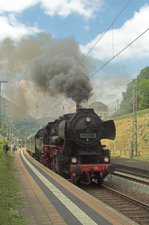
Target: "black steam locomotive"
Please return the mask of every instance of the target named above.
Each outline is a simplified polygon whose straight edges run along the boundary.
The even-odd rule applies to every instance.
[[[110,155],[109,150],[104,148],[106,147],[101,144],[101,139],[114,139],[116,131],[115,130],[115,126],[113,120],[105,121],[101,120],[99,116],[95,113],[93,109],[89,108],[77,108],[77,111],[74,113],[65,114],[54,121],[49,123],[44,127],[39,130],[33,135],[28,138],[28,148],[31,155],[33,156],[43,164],[59,174],[64,177],[71,180],[74,184],[83,183],[88,184],[93,181],[95,181],[101,184],[106,176],[110,173],[114,173],[114,167],[110,163]]]

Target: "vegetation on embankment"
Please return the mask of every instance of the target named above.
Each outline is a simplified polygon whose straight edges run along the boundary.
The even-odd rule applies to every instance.
[[[131,147],[132,135],[133,114],[129,114],[125,115],[115,118],[114,117],[114,121],[116,126],[116,138],[114,141],[108,140],[103,140],[102,143],[107,145],[107,146],[111,151],[111,155],[115,156],[130,157],[130,151]],[[136,157],[134,151],[134,158],[142,160],[149,160],[149,109],[145,109],[147,110],[138,111],[137,114],[137,132],[138,152],[138,156]]]
[[[0,224],[5,225],[25,225],[25,219],[19,215],[18,211],[23,205],[22,198],[20,194],[20,185],[16,177],[15,168],[14,169],[13,159],[10,153],[9,152],[7,156],[3,150],[2,151],[3,142],[4,141],[0,140]]]
[[[132,113],[134,107],[132,106],[137,104],[137,109],[140,110],[148,109],[149,107],[149,66],[141,70],[139,75],[129,83],[128,82],[126,92],[122,92],[122,100],[118,108],[117,112],[113,113],[117,116],[120,115],[123,115],[127,113]]]

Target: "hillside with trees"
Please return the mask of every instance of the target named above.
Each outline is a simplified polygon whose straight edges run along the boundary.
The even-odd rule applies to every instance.
[[[137,109],[140,110],[146,109],[149,108],[149,67],[145,67],[147,68],[142,69],[136,79],[134,79],[128,84],[126,92],[123,92],[122,95],[123,99],[118,110],[114,115],[115,116],[121,115],[133,112],[133,101],[135,96],[137,100]]]
[[[141,159],[149,160],[149,66],[140,71],[140,74],[128,84],[126,91],[122,93],[123,99],[117,112],[112,115],[114,119],[116,127],[116,133],[117,133],[115,141],[110,141],[104,140],[102,144],[106,144],[109,149],[111,150],[111,154],[124,157],[131,157],[132,149],[132,145],[134,134],[134,128],[136,133],[137,143],[137,152],[138,153],[134,152],[134,157]],[[135,119],[135,129],[134,127],[134,117]]]

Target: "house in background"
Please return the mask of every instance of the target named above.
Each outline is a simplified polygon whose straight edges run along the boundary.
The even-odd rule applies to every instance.
[[[88,106],[90,107],[94,109],[94,110],[97,114],[98,115],[102,118],[100,119],[106,119],[108,115],[108,107],[104,104],[101,102],[93,102]]]

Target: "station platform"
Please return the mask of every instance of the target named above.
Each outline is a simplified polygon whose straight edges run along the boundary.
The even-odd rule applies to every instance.
[[[99,200],[98,200],[76,186],[72,184],[44,166],[32,158],[25,150],[19,149],[16,153],[14,160],[14,164],[16,168],[16,172],[19,179],[21,183],[21,191],[24,201],[24,207],[20,211],[20,215],[26,218],[27,225],[62,225],[66,224],[71,225],[78,225],[82,224],[87,225],[129,225],[136,225],[136,223],[129,219]]]

